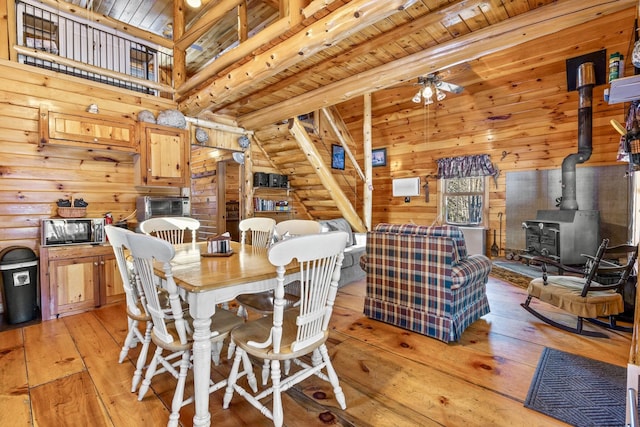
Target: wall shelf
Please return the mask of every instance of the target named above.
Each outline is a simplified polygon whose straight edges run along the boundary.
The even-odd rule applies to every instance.
[[[620,103],[629,102],[635,100],[640,99],[640,75],[634,75],[636,76],[625,77],[613,80],[610,84],[609,105]]]

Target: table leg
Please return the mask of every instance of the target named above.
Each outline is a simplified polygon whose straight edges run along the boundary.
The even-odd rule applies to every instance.
[[[201,297],[205,294],[193,294],[189,294],[189,298],[190,313],[193,318],[193,325],[194,329],[193,338],[193,365],[194,387],[195,412],[193,420],[193,425],[198,427],[202,426],[207,427],[211,425],[211,416],[209,410],[209,381],[211,373],[211,319],[215,310],[215,303],[206,304],[205,300],[210,299]]]

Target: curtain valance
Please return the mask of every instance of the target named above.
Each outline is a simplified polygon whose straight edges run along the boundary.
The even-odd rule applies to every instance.
[[[485,154],[480,155],[462,156],[456,157],[437,159],[438,169],[437,177],[446,179],[453,178],[460,178],[478,176],[497,176],[498,170],[492,163],[489,155]]]

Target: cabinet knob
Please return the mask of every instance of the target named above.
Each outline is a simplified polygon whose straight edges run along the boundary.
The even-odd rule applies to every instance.
[[[104,261],[100,261],[100,265],[105,265],[105,262]]]
[[[98,262],[96,260],[94,263],[94,266],[98,266]]]
[[[94,142],[98,142],[98,138],[94,138]]]

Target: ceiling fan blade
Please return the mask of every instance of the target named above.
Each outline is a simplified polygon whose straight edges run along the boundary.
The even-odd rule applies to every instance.
[[[443,90],[457,94],[461,93],[464,89],[463,87],[458,85],[442,81],[438,81],[436,84],[436,87]]]

